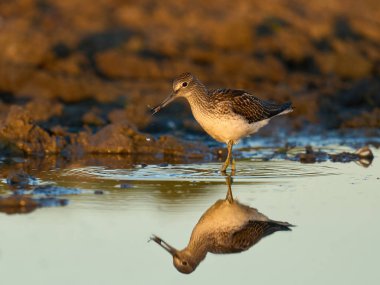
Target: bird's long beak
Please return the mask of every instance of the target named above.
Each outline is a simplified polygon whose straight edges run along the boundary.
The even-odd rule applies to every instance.
[[[152,113],[153,115],[160,111],[163,108],[175,99],[175,93],[170,94],[166,99],[165,99],[156,107],[152,109],[153,113]]]
[[[178,250],[174,248],[170,245],[157,236],[153,234],[149,241],[153,240],[154,241],[167,251],[173,256],[175,256],[177,254]]]

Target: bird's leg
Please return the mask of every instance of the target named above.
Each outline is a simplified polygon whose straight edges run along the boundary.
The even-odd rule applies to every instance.
[[[233,145],[233,141],[231,140],[229,140],[227,146],[228,152],[226,160],[224,163],[222,167],[221,172],[225,173],[228,166],[229,166],[231,159],[232,149]]]
[[[236,168],[236,164],[235,160],[231,154],[231,170],[233,172],[231,172],[233,176],[235,173]]]
[[[233,201],[233,196],[231,186],[233,181],[231,175],[226,175],[226,181],[228,188],[228,189],[226,197],[226,201],[227,199],[229,203],[232,203]]]

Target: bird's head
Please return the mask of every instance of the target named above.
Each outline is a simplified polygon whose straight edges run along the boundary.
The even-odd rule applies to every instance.
[[[195,261],[191,254],[185,249],[180,251],[176,249],[164,241],[160,238],[154,235],[153,235],[150,240],[153,240],[173,256],[173,264],[179,272],[186,274],[190,274],[191,273],[195,270],[199,263]]]
[[[189,254],[189,252],[185,249],[186,250],[179,251],[174,255],[173,256],[173,264],[179,272],[186,274],[189,274],[193,272],[197,267],[199,263],[195,260],[194,260],[193,256]]]
[[[173,90],[171,94],[165,99],[159,105],[153,109],[153,114],[157,113],[159,111],[175,99],[179,97],[183,97],[188,98],[194,94],[195,94],[194,90],[195,91],[199,90],[199,88],[205,89],[204,85],[192,74],[188,72],[187,72],[180,75],[173,80]]]
[[[191,94],[198,81],[195,76],[188,72],[187,72],[180,75],[176,78],[173,81],[173,94],[175,94],[175,97],[186,97],[191,96]]]

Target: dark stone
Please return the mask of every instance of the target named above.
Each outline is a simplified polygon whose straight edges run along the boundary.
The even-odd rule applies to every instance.
[[[353,30],[349,21],[346,17],[342,16],[340,16],[335,19],[334,28],[334,32],[335,36],[341,39],[346,40],[353,40],[355,41],[361,39],[361,36]]]
[[[280,18],[274,17],[268,17],[260,24],[256,26],[255,31],[256,35],[259,37],[266,37],[274,35],[276,31],[282,28],[289,26],[288,22]]]
[[[52,47],[52,50],[55,56],[62,59],[66,58],[71,54],[71,50],[65,43],[61,42],[60,42],[56,44]]]

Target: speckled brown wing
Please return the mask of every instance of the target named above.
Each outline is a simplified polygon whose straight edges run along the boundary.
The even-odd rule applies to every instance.
[[[251,94],[250,94],[243,90],[223,89],[217,89],[215,90],[211,90],[210,93],[214,98],[215,102],[223,102],[221,101],[229,102],[233,112],[243,117],[250,123],[258,122],[272,117],[279,114],[284,111],[291,108],[291,103],[279,104],[273,103],[266,101],[260,99]]]
[[[231,244],[234,246],[230,249],[234,250],[231,252],[240,252],[248,249],[259,241],[263,238],[277,231],[291,231],[290,227],[293,226],[285,222],[265,221],[267,222],[261,221],[250,221],[243,227],[239,230],[233,233],[231,237]]]

